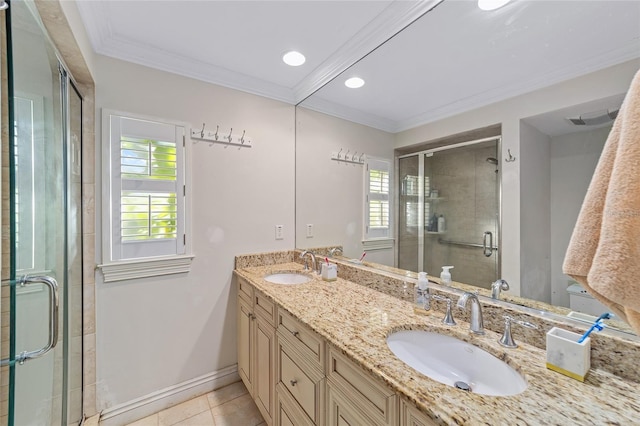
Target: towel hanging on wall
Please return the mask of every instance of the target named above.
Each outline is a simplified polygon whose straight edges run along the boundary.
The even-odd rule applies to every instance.
[[[640,334],[640,70],[635,76],[604,147],[581,209],[567,252],[563,266],[563,272],[571,276],[583,285],[587,291],[626,321]]]

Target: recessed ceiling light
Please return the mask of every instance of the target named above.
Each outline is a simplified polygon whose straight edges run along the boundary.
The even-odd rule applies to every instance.
[[[511,1],[512,0],[478,0],[478,6],[481,10],[488,11],[494,10],[504,6],[505,5]]]
[[[288,65],[293,66],[299,66],[305,63],[306,59],[304,55],[299,52],[295,51],[290,51],[286,53],[285,53],[282,58],[284,62]]]
[[[345,81],[345,85],[349,88],[358,88],[362,87],[365,83],[365,81],[361,78],[357,77],[353,77],[351,78],[350,78]]]

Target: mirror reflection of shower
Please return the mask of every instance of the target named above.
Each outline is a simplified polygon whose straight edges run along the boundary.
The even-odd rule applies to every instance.
[[[494,157],[487,157],[486,160],[487,162],[496,166],[495,173],[498,173],[498,160]]]
[[[452,280],[486,288],[499,277],[499,258],[498,254],[499,226],[499,137],[491,137],[399,156],[398,179],[400,183],[398,221],[398,268],[416,271],[424,271],[433,276],[439,276],[442,266],[453,265]]]

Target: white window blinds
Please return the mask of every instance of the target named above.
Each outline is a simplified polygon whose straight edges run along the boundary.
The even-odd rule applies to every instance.
[[[386,160],[367,159],[365,174],[365,189],[366,194],[365,207],[365,240],[379,238],[391,238],[390,192],[391,185],[390,168],[390,162]]]
[[[184,198],[186,190],[184,175],[184,127],[160,122],[127,117],[111,114],[109,118],[110,132],[111,177],[110,182],[111,207],[110,211],[111,261],[185,254],[186,237],[185,232],[185,205]]]

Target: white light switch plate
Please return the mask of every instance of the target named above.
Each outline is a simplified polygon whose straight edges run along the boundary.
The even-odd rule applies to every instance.
[[[306,237],[309,238],[313,238],[314,234],[314,225],[312,224],[307,224],[306,227]]]
[[[282,240],[284,239],[283,230],[284,226],[282,225],[276,225],[275,228],[275,239],[278,240]]]

